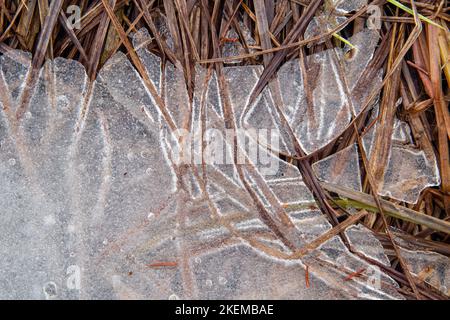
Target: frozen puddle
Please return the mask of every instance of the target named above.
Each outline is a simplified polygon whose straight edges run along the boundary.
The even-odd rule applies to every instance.
[[[118,53],[103,67],[94,83],[88,81],[83,65],[61,58],[46,62],[40,72],[38,81],[32,90],[25,90],[25,83],[30,70],[30,56],[20,52],[8,52],[0,57],[0,198],[1,214],[0,247],[0,298],[45,299],[133,299],[238,298],[253,299],[284,298],[333,299],[342,298],[401,299],[395,281],[350,252],[337,235],[300,259],[293,257],[295,251],[332,228],[326,217],[315,208],[313,197],[304,184],[298,169],[274,156],[277,151],[292,152],[292,144],[286,131],[286,121],[303,148],[310,154],[333,140],[349,123],[352,112],[357,114],[363,97],[354,100],[352,111],[344,97],[339,68],[349,75],[346,84],[351,93],[359,85],[358,81],[375,48],[376,35],[367,30],[350,40],[361,48],[351,62],[342,63],[344,50],[330,50],[308,57],[315,83],[311,85],[313,99],[308,105],[303,88],[305,84],[297,60],[285,63],[274,82],[279,85],[283,106],[276,111],[272,92],[267,88],[253,106],[246,104],[261,71],[260,66],[226,67],[224,73],[229,99],[224,102],[216,74],[198,67],[195,93],[191,105],[181,69],[168,64],[162,73],[160,59],[141,47],[137,52],[159,97],[152,96],[146,83],[123,54]],[[423,187],[439,184],[435,160],[419,150],[411,151],[403,144],[394,144],[381,194],[414,203]],[[331,182],[343,181],[349,188],[360,189],[357,148],[351,148],[333,157],[345,155],[348,165],[336,173],[331,158],[315,166],[319,178]],[[355,246],[380,263],[390,264],[381,245],[369,230],[354,225],[345,232]],[[244,163],[235,163],[233,141],[226,138],[232,128],[242,129],[237,150]],[[408,154],[408,175],[395,169],[398,159]],[[27,110],[17,109],[27,91],[31,94]],[[421,275],[420,266],[428,267],[425,253],[413,271]],[[134,39],[136,48],[147,36],[146,31],[140,31]],[[447,281],[434,281],[440,291],[447,292]],[[348,275],[363,269],[361,276],[348,279]],[[394,139],[409,139],[399,131]],[[432,258],[442,264],[447,257]]]

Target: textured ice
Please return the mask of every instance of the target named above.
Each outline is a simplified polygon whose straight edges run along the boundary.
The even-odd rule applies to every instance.
[[[343,14],[351,12],[357,11],[367,4],[368,0],[330,0],[332,1],[327,1],[326,5],[320,10],[316,16],[312,19],[305,32],[305,38],[309,38],[314,37],[327,32],[337,27],[341,23],[345,22],[346,18]]]
[[[421,280],[427,283],[441,292],[445,295],[450,296],[450,261],[448,257],[435,252],[425,251],[420,247],[410,242],[406,242],[397,236],[397,243],[401,246],[401,253],[410,269],[412,273],[416,275]]]
[[[387,196],[402,201],[410,203],[416,203],[419,198],[421,191],[430,186],[436,186],[440,184],[440,177],[436,159],[434,154],[429,154],[413,145],[412,137],[410,131],[409,125],[405,122],[395,119],[394,128],[392,135],[392,143],[389,154],[386,168],[382,179],[378,182],[378,193],[383,196]],[[360,154],[356,144],[312,165],[319,179],[330,183],[339,184],[343,186],[354,190],[361,191],[361,184],[359,172],[360,164],[359,165]],[[364,143],[365,151],[370,161],[375,161],[370,157],[373,146],[374,133],[377,127],[377,124],[363,137]]]
[[[338,152],[333,155],[315,163],[313,168],[317,176],[320,180],[324,181],[358,191],[362,191],[360,169],[358,155],[358,146],[355,144]]]
[[[241,144],[245,164],[234,163],[235,149],[225,137],[230,128],[261,129],[278,129],[281,133],[280,149],[290,151],[292,146],[281,123],[284,116],[295,129],[297,137],[309,151],[317,148],[337,134],[350,115],[342,97],[337,76],[327,59],[333,59],[332,52],[309,58],[320,71],[318,91],[314,94],[320,128],[305,124],[308,120],[302,120],[302,81],[295,60],[283,68],[278,79],[286,107],[281,115],[275,111],[271,90],[266,89],[255,106],[247,106],[248,96],[261,70],[259,66],[225,67],[224,74],[230,100],[221,94],[217,74],[198,67],[193,103],[189,103],[181,67],[167,63],[162,72],[160,59],[141,46],[149,34],[142,30],[135,35],[134,44],[151,81],[161,96],[167,112],[163,112],[141,77],[124,55],[119,52],[107,62],[93,83],[88,80],[83,66],[73,61],[60,58],[47,62],[40,72],[38,84],[30,91],[32,99],[24,115],[18,119],[15,114],[30,66],[30,57],[20,52],[0,57],[0,198],[2,226],[0,232],[0,298],[58,299],[82,298],[105,299],[112,298],[127,299],[246,298],[251,299],[274,298],[340,298],[401,299],[394,281],[351,253],[337,235],[299,259],[292,256],[294,252],[331,229],[330,223],[315,207],[313,198],[296,167],[279,159],[275,150],[267,150],[271,140],[259,140],[258,150],[261,161],[249,162],[250,152]],[[215,128],[216,139],[224,146],[223,156],[234,160],[226,164],[206,164],[200,152],[178,136],[174,129],[183,129],[194,136]],[[353,227],[346,231],[350,241],[373,258],[387,264],[387,258],[378,241],[365,229]],[[181,146],[183,151],[200,161],[187,164],[178,163],[174,146]],[[352,89],[362,71],[347,64],[345,73],[352,73],[347,85]],[[329,119],[325,108],[328,103],[342,116]],[[256,137],[247,129],[241,137],[250,145]],[[371,49],[361,49],[362,61],[370,60]],[[331,77],[334,89],[325,89],[327,73]],[[362,276],[347,279],[348,275],[363,269]],[[289,68],[294,68],[296,83],[289,78]],[[355,179],[347,179],[346,184],[359,186]],[[287,83],[295,83],[288,92]]]
[[[239,36],[237,32],[236,32],[234,28],[230,28],[222,42],[221,52],[223,57],[232,57],[241,55],[247,53],[250,53],[254,52],[254,49],[250,49],[246,52],[244,47],[239,40]],[[248,46],[252,46],[256,45],[255,40],[251,37],[250,32],[246,26],[241,22],[239,22],[239,27],[244,37],[245,42]],[[242,59],[235,59],[227,62],[227,63],[234,64],[242,62]]]
[[[421,191],[430,186],[436,186],[440,184],[439,174],[436,161],[434,157],[427,155],[424,151],[416,149],[412,146],[398,144],[391,147],[390,155],[388,161],[388,166],[386,170],[382,181],[378,181],[379,185],[378,194],[409,203],[415,203],[418,201]],[[356,144],[351,147],[347,148],[342,151],[316,163],[313,166],[319,179],[327,182],[336,184],[341,183],[341,185],[354,190],[361,191],[361,185],[359,173],[359,152]]]
[[[379,35],[376,31],[365,30],[353,36],[350,40],[357,50],[351,57],[346,55],[348,48],[327,50],[310,56],[306,59],[307,73],[303,74],[300,67],[299,60],[292,60],[283,65],[278,74],[278,79],[286,117],[302,147],[308,153],[314,152],[329,143],[347,127],[353,114],[358,114],[361,110],[362,104],[375,88],[377,81],[364,82],[362,76],[373,55]]]
[[[411,203],[417,202],[421,191],[427,187],[432,186],[436,186],[440,184],[440,177],[437,162],[434,153],[428,153],[416,147],[412,142],[411,132],[408,124],[395,118],[392,136],[392,142],[387,166],[382,181],[378,181],[379,185],[379,193],[399,200]],[[364,140],[368,150],[366,151],[371,156],[373,147],[375,133],[378,127],[378,123],[366,136]]]
[[[298,138],[307,151],[314,151],[333,139],[348,125],[352,113],[347,105],[353,106],[353,115],[358,115],[365,100],[376,86],[381,83],[381,73],[369,82],[362,75],[372,56],[378,37],[377,31],[371,30],[365,30],[353,36],[350,40],[358,49],[349,62],[344,54],[340,60],[345,62],[340,64],[332,57],[332,53],[341,49],[328,50],[321,54],[328,54],[330,58],[324,60],[326,65],[333,70],[338,70],[341,65],[344,76],[338,75],[338,71],[334,73],[327,73],[316,81],[324,83],[323,88],[316,93],[317,87],[314,92],[314,101],[317,101],[316,97],[327,97],[321,100],[332,99],[324,104],[314,102],[311,107],[316,111],[310,114],[306,106],[295,109],[288,109],[287,114],[297,114],[301,117],[300,123],[308,128],[298,134]],[[408,124],[395,118],[387,164],[384,174],[377,182],[379,194],[410,203],[416,203],[419,198],[421,191],[430,186],[436,186],[440,184],[440,177],[437,162],[434,154],[425,152],[414,145],[410,129]],[[361,187],[360,175],[361,157],[356,144],[314,164],[315,171],[319,179],[330,183],[341,184],[345,187],[360,191]],[[365,151],[371,165],[376,160],[371,157],[376,131],[380,126],[378,122],[364,135],[363,140]],[[281,88],[286,88],[286,93],[282,96],[293,97],[287,93],[292,89],[288,84],[293,82],[292,76],[296,74],[300,85],[305,84],[301,79],[301,74],[296,64],[296,71],[290,70],[286,72],[287,80],[281,82]],[[377,117],[378,106],[374,105],[371,121]],[[337,108],[337,113],[329,111],[330,106],[342,106]],[[306,104],[307,98],[304,96],[300,98],[301,103]],[[301,128],[296,121],[291,125],[295,128]],[[351,104],[349,102],[346,92],[350,93]],[[281,80],[284,74],[281,70],[279,77]],[[288,62],[283,68],[289,68]],[[319,121],[318,125],[314,126],[315,121]],[[287,102],[288,107],[294,104]]]

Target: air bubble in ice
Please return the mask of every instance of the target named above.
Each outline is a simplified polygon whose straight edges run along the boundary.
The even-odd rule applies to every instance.
[[[67,108],[69,105],[69,101],[67,97],[63,95],[57,97],[57,102],[60,108],[63,109]]]
[[[146,158],[148,158],[148,152],[146,151],[141,151],[140,156],[145,159]]]
[[[43,291],[45,295],[46,299],[51,299],[57,296],[57,286],[54,282],[50,281],[45,284],[43,288]]]

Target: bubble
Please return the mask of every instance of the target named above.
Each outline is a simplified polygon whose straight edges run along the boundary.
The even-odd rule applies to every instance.
[[[147,219],[150,220],[154,218],[155,216],[156,215],[152,212],[151,212],[147,215]]]
[[[54,282],[50,281],[45,284],[43,288],[43,291],[46,297],[46,299],[51,299],[57,296],[57,286]]]
[[[173,295],[170,295],[168,299],[171,300],[180,300],[180,298],[175,294],[171,294]]]
[[[68,108],[68,107],[70,103],[69,104],[69,99],[65,96],[63,95],[61,95],[57,97],[57,103],[58,103],[60,108],[62,109],[64,108]]]
[[[201,262],[201,258],[199,257],[197,257],[194,259],[195,263],[200,264]]]
[[[148,151],[144,151],[146,150],[142,151],[141,150],[140,156],[143,158],[148,158],[149,154]]]
[[[153,169],[151,168],[147,168],[145,172],[146,172],[147,175],[151,175],[153,171]]]
[[[8,163],[9,165],[14,166],[16,164],[16,160],[14,158],[10,158],[8,161]]]
[[[206,286],[208,287],[212,287],[213,283],[212,280],[208,279],[205,281]]]
[[[32,113],[28,111],[28,112],[25,113],[25,118],[27,119],[31,119],[32,117]]]

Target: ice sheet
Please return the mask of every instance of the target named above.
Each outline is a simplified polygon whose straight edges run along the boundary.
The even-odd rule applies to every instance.
[[[130,299],[241,298],[253,299],[270,298],[372,298],[401,299],[394,281],[350,252],[337,235],[302,258],[292,258],[292,253],[332,228],[326,218],[319,212],[296,167],[279,159],[276,152],[267,147],[275,144],[269,133],[280,131],[280,149],[290,151],[292,142],[287,138],[281,115],[275,111],[271,91],[267,88],[256,106],[247,106],[248,92],[255,84],[261,67],[248,66],[224,68],[227,95],[221,92],[218,76],[212,71],[198,68],[193,102],[189,102],[180,67],[167,64],[163,71],[159,59],[141,46],[148,34],[142,30],[135,35],[134,44],[153,84],[160,93],[169,113],[165,115],[139,74],[123,54],[118,53],[107,62],[94,82],[89,82],[83,67],[76,62],[60,58],[47,62],[41,70],[38,84],[31,90],[32,100],[23,117],[16,119],[15,112],[30,63],[26,55],[19,53],[23,60],[12,60],[5,56],[0,57],[2,95],[0,99],[0,198],[2,225],[0,234],[0,298],[58,299],[81,298],[107,299],[112,298]],[[207,136],[211,133],[222,146],[222,158],[232,160],[225,163],[205,163],[205,150],[199,152],[185,135],[181,140],[175,129],[183,129],[192,137],[200,137],[200,145],[208,145]],[[327,124],[328,118],[321,110],[325,138],[319,143],[297,133],[301,143],[315,148],[336,134],[342,123]],[[336,80],[336,90],[331,96],[319,95],[319,101],[336,98],[335,107],[343,111],[343,119],[349,120]],[[369,255],[382,261],[387,259],[380,244],[371,237]],[[371,231],[359,229],[347,233],[350,239],[366,248],[368,240],[360,241]],[[285,109],[291,125],[297,123],[300,131],[305,124],[295,115],[298,107],[293,103]],[[236,147],[226,138],[230,130],[243,129],[239,139],[247,142]],[[180,145],[185,153],[192,156],[190,163],[177,163],[176,158]],[[301,80],[296,70],[297,85],[288,93],[302,97]],[[331,68],[326,60],[332,53],[328,52],[318,59],[323,68]],[[350,88],[357,80],[358,71],[349,66],[351,73]],[[237,163],[233,153],[241,150],[244,163]],[[368,270],[360,277],[346,278],[360,269]],[[267,129],[265,138],[254,134],[256,129]],[[297,101],[288,94],[281,90],[284,101]],[[280,72],[280,81],[288,81],[286,69]],[[177,128],[169,127],[167,117],[172,119]],[[258,159],[250,157],[256,149]],[[351,178],[347,183],[359,186]],[[370,53],[361,60],[370,59]]]

